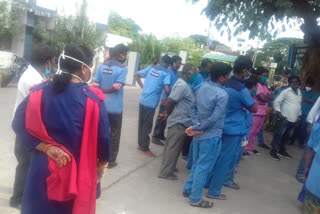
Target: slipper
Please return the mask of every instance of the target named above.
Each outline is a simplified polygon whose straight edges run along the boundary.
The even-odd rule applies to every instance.
[[[195,204],[191,203],[189,204],[194,207],[205,208],[212,208],[213,206],[213,202],[205,201],[207,200],[202,199],[199,203]]]
[[[163,176],[159,175],[158,178],[170,180],[178,180],[178,177],[175,175],[174,174],[167,176]]]
[[[143,151],[143,154],[150,157],[155,158],[156,158],[156,155],[150,151]]]
[[[229,186],[224,186],[235,190],[239,190],[240,188],[240,186],[238,184],[234,183],[233,184]]]
[[[206,197],[211,199],[222,200],[227,200],[227,199],[226,195],[222,194],[218,196],[214,196],[212,195],[206,194]]]

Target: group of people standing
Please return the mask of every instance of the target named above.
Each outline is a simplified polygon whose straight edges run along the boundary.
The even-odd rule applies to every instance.
[[[95,214],[95,200],[100,194],[100,182],[106,167],[111,168],[116,167],[121,135],[123,104],[123,89],[128,71],[125,65],[128,49],[125,45],[119,44],[110,51],[110,58],[98,68],[93,78],[92,69],[93,53],[84,45],[68,45],[56,61],[52,50],[44,43],[33,49],[31,64],[19,80],[15,114],[12,126],[16,134],[15,152],[18,162],[14,187],[14,193],[10,201],[10,205],[21,209],[23,214],[71,214]],[[255,139],[261,133],[269,104],[274,99],[267,86],[268,70],[262,67],[253,70],[251,60],[245,56],[239,56],[232,67],[226,63],[203,60],[199,69],[194,65],[186,63],[179,73],[182,62],[181,57],[164,55],[159,65],[155,57],[152,65],[136,73],[135,77],[142,90],[139,105],[138,138],[138,151],[149,157],[157,157],[150,151],[150,142],[165,147],[158,178],[173,180],[177,179],[177,162],[181,154],[184,159],[188,159],[188,166],[191,170],[189,177],[183,189],[183,196],[189,197],[190,205],[209,209],[214,205],[203,197],[204,188],[209,189],[205,197],[224,201],[228,197],[221,192],[223,186],[240,189],[239,185],[234,180],[234,173],[242,155],[259,154],[254,145]],[[297,119],[299,115],[297,104],[302,102],[302,96],[299,88],[299,78],[294,76],[289,78],[289,88],[283,91],[275,100],[274,108],[278,117],[277,126],[270,154],[274,159],[279,159],[278,154],[289,157],[281,140],[284,134]],[[313,148],[313,154],[307,149],[305,159],[309,162],[312,154],[319,163],[318,145],[309,142],[309,148]],[[160,102],[159,110],[152,138],[150,139],[155,111]],[[58,68],[52,80],[45,81],[56,63]],[[316,169],[311,168],[310,174],[318,176]],[[316,139],[316,133],[311,133],[312,139]],[[268,149],[267,145],[262,142],[261,147]],[[320,191],[307,195],[317,196]],[[166,138],[163,132],[168,128]],[[314,168],[320,164],[312,164]],[[317,179],[312,176],[313,181]]]

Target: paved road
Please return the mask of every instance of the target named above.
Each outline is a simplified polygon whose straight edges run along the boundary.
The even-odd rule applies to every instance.
[[[189,172],[185,167],[185,162],[181,158],[178,164],[179,172],[179,181],[168,181],[157,178],[161,160],[162,148],[151,144],[151,149],[159,156],[155,159],[142,156],[137,149],[137,138],[138,104],[140,89],[134,88],[126,88],[124,98],[124,118],[122,130],[120,153],[118,159],[119,167],[107,171],[102,184],[102,196],[97,202],[97,214],[152,214],[201,213],[234,214],[301,214],[301,205],[296,199],[301,186],[294,177],[301,151],[294,147],[289,147],[289,152],[293,155],[294,159],[277,162],[270,159],[264,150],[260,156],[254,156],[240,162],[240,165],[237,170],[236,180],[240,185],[241,189],[237,191],[224,188],[223,192],[230,198],[226,201],[216,201],[213,209],[209,210],[194,208],[188,205],[188,201],[180,195]],[[10,128],[16,90],[15,88],[0,89],[0,150],[2,154],[0,158],[0,213],[20,213],[16,210],[8,207],[8,202],[12,189],[16,161],[13,154],[14,136]],[[271,135],[266,133],[265,138],[268,143],[271,139]]]

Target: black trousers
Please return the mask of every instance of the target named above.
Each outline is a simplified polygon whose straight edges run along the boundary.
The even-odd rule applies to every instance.
[[[296,123],[290,122],[288,120],[284,119],[278,119],[276,123],[276,125],[273,138],[271,145],[272,147],[272,151],[279,152],[286,152],[286,139],[285,141],[284,136],[287,132],[288,135],[288,138],[290,138],[293,136],[296,125]]]
[[[186,136],[185,141],[184,139],[184,144],[182,150],[182,156],[188,156],[189,154],[190,145],[193,139],[193,137],[191,136]]]
[[[141,148],[142,151],[150,151],[149,147],[150,143],[150,138],[149,136],[152,130],[153,120],[155,109],[148,107],[145,106],[140,104],[139,108],[139,112],[138,131],[138,143]]]
[[[164,134],[166,126],[167,121],[160,118],[160,114],[166,111],[166,105],[160,104],[159,110],[159,114],[156,121],[155,127],[153,132],[153,136],[151,137],[158,139],[164,139]]]
[[[10,204],[12,204],[16,205],[21,204],[26,180],[30,162],[31,158],[31,153],[26,150],[24,146],[22,141],[17,137],[16,136],[15,143],[14,153],[15,155],[18,163],[16,167],[16,171],[13,190],[13,194],[11,198],[10,199]]]
[[[122,113],[120,114],[108,114],[109,118],[111,133],[111,152],[110,163],[115,162],[119,151],[120,139],[121,135],[122,119]]]

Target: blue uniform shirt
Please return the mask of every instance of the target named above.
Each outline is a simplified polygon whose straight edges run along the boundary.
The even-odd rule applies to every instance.
[[[302,97],[305,97],[313,100],[313,103],[308,102],[304,101],[302,101],[301,109],[302,113],[302,115],[307,116],[314,104],[317,100],[319,96],[316,92],[312,90],[312,91],[307,92],[306,90],[302,90],[301,93],[302,93]]]
[[[196,131],[204,131],[203,134],[197,135],[192,138],[195,140],[203,140],[208,139],[214,137],[221,137],[224,124],[225,112],[226,106],[228,101],[228,97],[227,93],[223,90],[221,85],[220,85],[211,81],[202,86],[196,93],[196,98],[195,102],[191,107],[191,116],[193,124],[192,129]],[[197,124],[200,123],[200,125]]]
[[[94,81],[100,84],[101,89],[107,89],[112,87],[114,83],[120,83],[123,85],[125,84],[127,74],[128,70],[127,69],[124,65],[119,62],[115,60],[111,60],[103,64],[98,68]],[[123,109],[123,86],[122,86],[120,90],[115,92],[106,94],[105,104],[107,108],[108,113],[114,114],[118,114],[122,113]]]
[[[223,133],[227,135],[247,135],[246,122],[246,113],[244,108],[248,109],[254,105],[255,103],[250,93],[239,80],[232,76],[225,85],[225,89],[229,97],[228,104],[227,104],[225,121]]]
[[[173,68],[169,70],[170,78],[170,86],[169,84],[170,91],[171,91],[174,85],[178,79],[178,72],[176,68]],[[161,96],[161,100],[166,99],[167,99],[167,97],[163,89]]]
[[[156,66],[152,66],[138,72],[139,76],[141,77],[145,77],[144,86],[143,84],[143,89],[140,100],[140,104],[152,108],[156,108],[159,102],[162,91],[165,85],[170,85],[170,77],[169,70],[163,65],[160,65]]]
[[[306,181],[306,187],[309,192],[310,192],[320,200],[320,187],[319,183],[320,179],[320,125],[319,120],[314,126],[311,133],[308,143],[308,147],[312,150],[313,150],[315,154],[312,163],[307,180]]]

